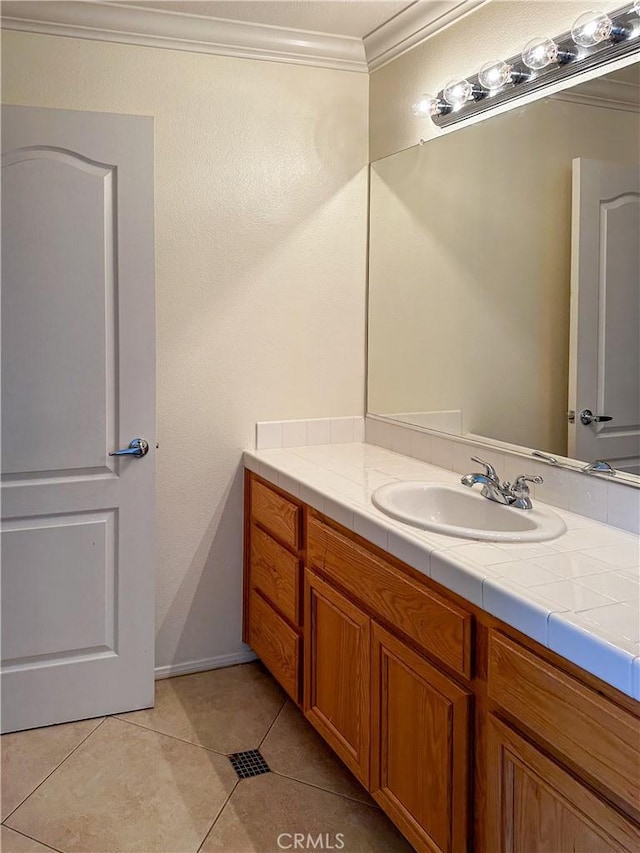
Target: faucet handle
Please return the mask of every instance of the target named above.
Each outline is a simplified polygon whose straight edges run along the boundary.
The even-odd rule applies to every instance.
[[[541,476],[525,475],[524,474],[518,476],[514,481],[511,488],[514,493],[526,495],[530,492],[527,483],[542,484],[544,481]]]
[[[471,457],[471,461],[475,462],[479,464],[485,468],[485,471],[488,478],[499,484],[499,478],[495,469],[491,464],[486,462],[478,457]]]
[[[588,473],[595,473],[608,474],[614,476],[616,472],[609,463],[603,460],[596,460],[582,468],[582,471]]]

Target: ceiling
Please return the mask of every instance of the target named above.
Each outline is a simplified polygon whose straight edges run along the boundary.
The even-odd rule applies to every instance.
[[[232,20],[353,37],[363,38],[402,11],[413,5],[416,0],[181,0],[123,0],[117,0],[117,5],[127,5],[169,12]]]

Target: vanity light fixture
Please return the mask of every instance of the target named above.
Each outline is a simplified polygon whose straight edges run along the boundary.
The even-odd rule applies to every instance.
[[[578,46],[589,49],[608,39],[624,39],[631,34],[630,28],[614,24],[611,18],[604,12],[587,12],[579,17],[575,22],[571,30],[572,39]]]
[[[482,88],[491,94],[499,90],[509,83],[521,82],[529,78],[529,74],[519,70],[512,65],[501,60],[488,61],[483,65],[478,74],[478,81]]]
[[[528,68],[534,71],[540,71],[550,65],[558,63],[562,64],[570,62],[577,57],[577,53],[573,50],[561,50],[553,39],[549,38],[535,38],[526,45],[521,55],[522,61]]]
[[[479,92],[474,92],[474,87],[468,80],[455,78],[449,81],[445,86],[443,90],[443,100],[455,110],[461,108],[468,100],[473,100],[475,95],[479,94]]]
[[[640,0],[633,0],[613,13],[589,12],[576,19],[571,31],[554,38],[547,37],[534,39],[527,44],[520,55],[504,60],[493,60],[484,64],[477,75],[450,80],[438,95],[421,95],[413,106],[414,115],[431,119],[438,127],[445,127],[558,81],[565,80],[583,72],[620,58],[640,52]]]
[[[429,117],[451,111],[451,107],[443,100],[429,93],[422,93],[412,107],[413,114],[417,117]]]

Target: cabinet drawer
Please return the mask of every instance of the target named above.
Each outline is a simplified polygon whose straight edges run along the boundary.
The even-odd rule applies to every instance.
[[[308,565],[319,569],[334,580],[339,586],[351,593],[377,616],[413,640],[452,669],[467,678],[471,677],[471,638],[472,616],[468,613],[420,584],[393,566],[314,518],[309,518]]]
[[[296,633],[257,592],[252,591],[250,599],[249,644],[281,685],[295,702],[299,704],[299,684],[300,638]]]
[[[254,520],[283,543],[296,550],[300,548],[301,508],[260,482],[253,479],[251,489],[251,513]]]
[[[300,560],[253,524],[251,531],[250,569],[251,587],[259,590],[268,599],[296,626],[300,625],[299,589],[300,585]]]
[[[498,631],[491,630],[489,643],[488,691],[490,698],[564,755],[594,783],[603,785],[637,810],[640,800],[640,721],[631,714]]]

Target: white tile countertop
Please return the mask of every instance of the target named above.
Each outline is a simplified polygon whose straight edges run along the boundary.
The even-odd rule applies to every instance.
[[[456,593],[628,695],[640,700],[640,537],[562,509],[552,507],[564,520],[568,530],[555,540],[535,544],[483,543],[423,531],[388,517],[371,504],[371,493],[380,486],[393,481],[416,480],[459,484],[460,475],[376,446],[359,442],[250,451],[244,451],[244,466]]]

